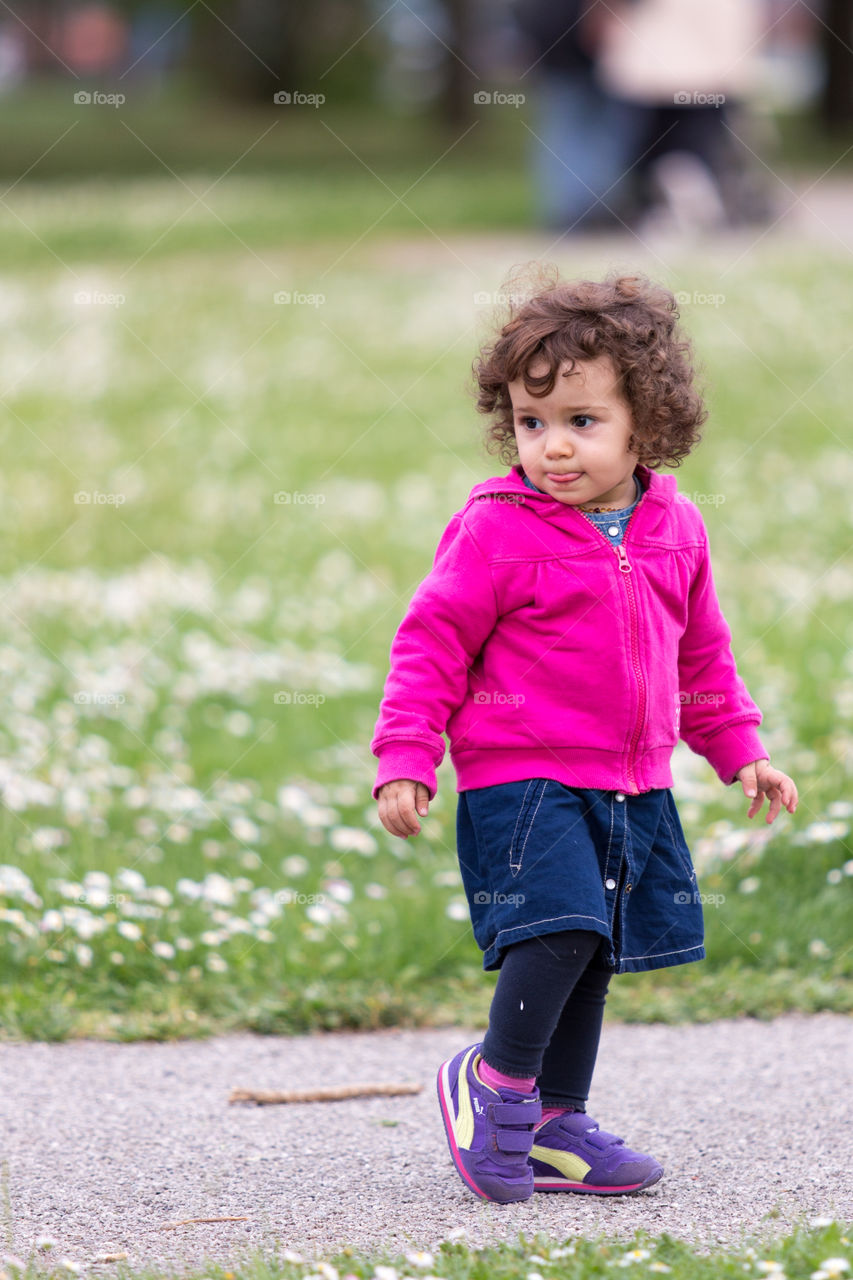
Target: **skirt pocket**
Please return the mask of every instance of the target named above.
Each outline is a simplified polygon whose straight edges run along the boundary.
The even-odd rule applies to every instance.
[[[527,784],[524,796],[516,818],[509,847],[509,867],[513,879],[521,872],[525,853],[530,836],[549,783],[548,779],[530,779]]]

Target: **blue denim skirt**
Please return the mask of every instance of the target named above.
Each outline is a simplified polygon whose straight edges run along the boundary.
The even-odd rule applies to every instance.
[[[500,969],[506,948],[523,939],[565,930],[589,930],[602,935],[595,963],[614,972],[637,972],[705,958],[702,906],[694,868],[670,789],[656,789],[636,796],[607,790],[573,788],[551,779],[534,778],[460,792],[457,815],[458,855],[475,937],[484,954],[483,969]]]

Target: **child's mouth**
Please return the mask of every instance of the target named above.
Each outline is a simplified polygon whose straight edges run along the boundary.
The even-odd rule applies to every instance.
[[[568,484],[578,479],[583,473],[579,472],[557,473],[550,473],[546,473],[547,479],[558,484]]]

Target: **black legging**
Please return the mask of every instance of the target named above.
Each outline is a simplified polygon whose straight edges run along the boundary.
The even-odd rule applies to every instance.
[[[508,1075],[536,1077],[543,1104],[585,1109],[598,1049],[605,1002],[611,971],[590,965],[601,941],[600,935],[587,931],[565,931],[524,940],[507,948],[490,1010],[489,1027],[482,1045],[483,1058],[491,1067]]]

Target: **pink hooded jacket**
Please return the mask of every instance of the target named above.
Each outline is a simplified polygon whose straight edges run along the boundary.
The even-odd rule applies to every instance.
[[[617,548],[580,511],[525,486],[519,467],[474,487],[463,510],[454,515],[441,538],[431,572],[418,587],[392,644],[390,668],[371,749],[380,759],[375,789],[397,778],[423,782],[433,797],[447,733],[459,791],[542,776],[574,787],[619,790],[629,794],[673,786],[670,759],[679,735],[730,785],[740,767],[768,755],[756,731],[762,717],[738,674],[730,647],[731,635],[715,594],[706,529],[698,508],[678,493],[675,477],[636,467],[644,492]]]

